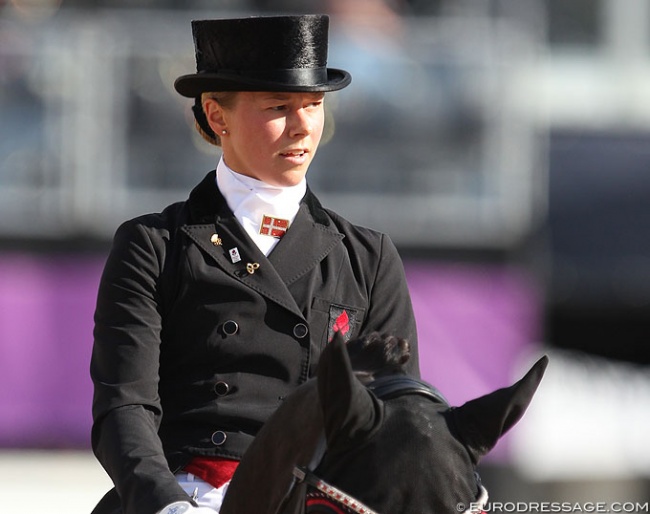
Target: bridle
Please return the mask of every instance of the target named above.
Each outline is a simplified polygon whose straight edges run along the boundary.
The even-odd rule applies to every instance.
[[[307,495],[306,502],[318,507],[320,512],[331,514],[380,514],[350,495],[319,478],[313,472],[321,461],[326,449],[326,444],[324,434],[308,466],[295,466],[293,472],[294,480],[290,489],[285,498],[284,505],[298,484],[305,484],[313,489]],[[437,403],[449,406],[446,399],[436,388],[425,382],[405,375],[392,375],[378,378],[365,386],[378,398],[384,400],[412,394],[422,395]],[[488,500],[487,490],[481,485],[480,478],[475,472],[479,493],[472,505],[476,507],[465,514],[479,514],[483,513]],[[282,505],[277,512],[282,512]]]
[[[332,500],[342,507],[346,509],[346,511],[341,511],[342,514],[347,511],[358,514],[379,514],[358,500],[324,481],[305,468],[299,467],[295,467],[293,473],[295,478],[300,482],[304,482],[313,487],[316,493],[310,493],[311,499],[307,500],[315,504],[321,503],[322,505],[326,505],[326,509],[335,512],[331,505]],[[324,500],[329,498],[330,502]]]

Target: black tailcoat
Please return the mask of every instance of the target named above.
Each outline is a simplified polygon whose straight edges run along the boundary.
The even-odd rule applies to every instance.
[[[289,393],[314,374],[320,353],[331,336],[333,323],[347,317],[349,328],[346,337],[355,337],[374,331],[392,333],[408,339],[412,346],[412,371],[418,375],[416,327],[401,260],[388,236],[353,224],[321,206],[309,189],[290,228],[267,259],[245,232],[217,189],[214,170],[193,190],[188,200],[168,206],[162,213],[146,215],[127,222],[118,229],[100,284],[96,312],[91,372],[94,388],[92,445],[96,455],[113,480],[117,489],[107,495],[95,512],[108,513],[121,501],[124,514],[149,514],[174,501],[189,499],[172,475],[195,454],[239,459],[262,424]],[[241,260],[230,257],[235,248]]]

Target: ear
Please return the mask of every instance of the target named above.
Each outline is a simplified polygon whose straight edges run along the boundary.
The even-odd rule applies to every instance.
[[[323,413],[326,439],[329,448],[355,440],[369,434],[380,423],[382,410],[378,400],[363,386],[353,373],[348,352],[343,338],[338,331],[320,356],[317,379],[319,397]]]
[[[500,437],[516,424],[523,415],[531,401],[544,374],[548,361],[548,356],[540,358],[522,379],[510,387],[500,389],[479,398],[469,401],[460,407],[452,409],[450,413],[456,431],[467,448],[475,464],[495,446]]]
[[[223,113],[223,107],[215,99],[209,98],[203,102],[203,110],[208,123],[213,132],[218,135],[221,134],[223,130],[227,129]]]

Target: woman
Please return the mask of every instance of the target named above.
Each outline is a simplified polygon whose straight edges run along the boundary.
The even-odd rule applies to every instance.
[[[222,159],[185,201],[124,223],[118,230],[100,283],[96,312],[91,374],[95,386],[92,441],[94,452],[116,485],[97,506],[94,513],[163,514],[217,512],[236,464],[261,425],[291,391],[313,375],[321,351],[336,330],[348,339],[375,331],[392,333],[411,341],[413,373],[418,374],[415,320],[398,252],[387,236],[352,224],[321,206],[304,181],[323,132],[325,92],[340,90],[351,82],[348,72],[326,67],[328,17],[312,15],[193,21],[198,73],[180,77],[174,85],[181,95],[195,99],[194,111],[199,132],[210,142],[222,146]]]

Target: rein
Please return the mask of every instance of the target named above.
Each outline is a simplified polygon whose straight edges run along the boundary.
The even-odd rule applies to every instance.
[[[358,500],[316,476],[313,471],[321,461],[326,449],[325,438],[323,436],[308,467],[295,466],[293,472],[295,480],[286,498],[290,496],[296,484],[304,483],[314,488],[327,498],[337,503],[348,511],[357,514],[379,514]],[[378,378],[366,386],[378,399],[385,400],[409,394],[417,394],[425,396],[437,403],[449,405],[446,399],[436,388],[425,382],[405,375],[393,375]],[[477,481],[479,489],[478,497],[472,505],[477,505],[474,509],[466,511],[466,514],[479,514],[483,513],[488,500],[487,490],[480,484],[480,479],[477,474]]]
[[[366,386],[368,389],[374,393],[376,397],[382,400],[386,400],[401,396],[412,394],[418,394],[428,397],[435,402],[449,406],[449,403],[439,390],[424,381],[404,375],[392,375],[378,378]]]

